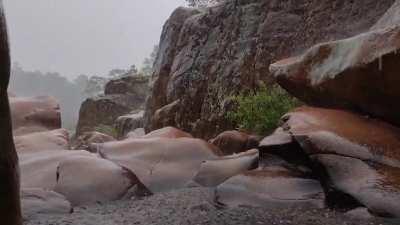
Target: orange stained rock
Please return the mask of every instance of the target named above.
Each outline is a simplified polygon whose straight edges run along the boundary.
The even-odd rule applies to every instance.
[[[318,149],[329,151],[340,151],[344,154],[353,150],[357,151],[361,150],[371,154],[377,157],[384,156],[396,160],[400,160],[400,129],[394,126],[380,120],[371,118],[347,111],[339,110],[310,107],[305,106],[298,108],[284,117],[288,118],[285,126],[289,126],[289,131],[295,136],[307,136],[312,138],[316,144],[325,145],[324,149]],[[347,149],[340,149],[341,144],[347,146]],[[399,167],[400,164],[396,163]]]
[[[141,137],[142,138],[181,138],[183,137],[190,138],[194,137],[190,134],[174,127],[166,127],[156,130],[153,131]]]
[[[60,108],[58,103],[56,99],[52,97],[46,96],[40,96],[38,97],[10,97],[10,104],[14,135],[21,135],[34,132],[41,131],[56,129],[61,128],[61,121]]]

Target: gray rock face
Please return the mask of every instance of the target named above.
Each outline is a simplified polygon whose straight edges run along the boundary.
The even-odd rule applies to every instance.
[[[316,43],[329,40],[348,37],[369,29],[385,12],[394,1],[358,0],[354,1],[306,0],[284,0],[280,1],[260,0],[232,1],[201,11],[179,8],[172,15],[164,27],[160,43],[160,50],[156,60],[155,67],[153,88],[146,105],[145,122],[147,131],[167,126],[174,126],[192,133],[198,137],[210,138],[224,130],[233,129],[232,124],[225,119],[225,113],[231,109],[231,104],[227,97],[242,90],[252,89],[258,86],[261,82],[269,83],[273,80],[268,69],[271,62],[300,52]]]
[[[105,86],[105,95],[122,94],[130,94],[138,96],[146,97],[149,91],[149,79],[148,77],[140,76],[127,76],[121,78],[112,80],[108,82]]]
[[[398,25],[400,24],[400,1],[398,0],[393,4],[393,5],[371,29],[372,30],[374,30],[384,28],[391,26]]]
[[[144,124],[143,120],[144,112],[145,111],[141,111],[139,112],[134,114],[130,114],[118,117],[115,124],[116,129],[118,134],[118,138],[123,138],[127,136],[127,134],[139,128],[143,128]]]
[[[85,132],[90,132],[94,130],[94,128],[100,125],[113,126],[118,117],[129,113],[135,110],[143,109],[145,100],[149,90],[148,81],[149,83],[149,78],[145,77],[125,77],[113,80],[106,84],[105,91],[105,95],[90,98],[83,102],[80,111],[79,119],[76,132],[77,137],[81,135]]]

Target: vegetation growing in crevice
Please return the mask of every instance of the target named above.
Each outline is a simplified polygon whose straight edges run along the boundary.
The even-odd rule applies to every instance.
[[[277,128],[280,119],[284,114],[301,104],[298,100],[291,96],[284,90],[278,86],[267,87],[264,85],[257,90],[250,92],[243,92],[235,96],[231,97],[236,106],[235,109],[227,113],[227,119],[237,125],[239,129],[258,134],[266,134]]]
[[[118,132],[116,128],[112,126],[108,125],[101,124],[99,125],[98,126],[94,128],[94,131],[111,136],[112,137],[117,138],[118,136]]]

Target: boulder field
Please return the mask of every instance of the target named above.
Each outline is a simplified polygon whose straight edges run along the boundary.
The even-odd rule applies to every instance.
[[[152,90],[144,113],[119,112],[106,119],[98,118],[89,127],[106,122],[113,125],[119,116],[120,130],[116,137],[94,132],[85,134],[72,151],[67,132],[54,122],[60,120],[56,104],[43,103],[38,100],[16,104],[13,110],[16,148],[20,158],[21,180],[25,213],[30,214],[43,211],[47,213],[67,213],[73,207],[168,192],[179,189],[206,187],[212,190],[212,202],[217,207],[254,206],[273,211],[294,208],[313,210],[329,209],[355,216],[369,217],[400,218],[400,108],[397,103],[400,96],[399,62],[400,32],[399,26],[400,0],[387,10],[394,1],[261,1],[230,1],[205,10],[177,9],[168,21],[162,35],[159,54],[156,61]],[[305,103],[284,115],[278,128],[271,134],[263,138],[235,130],[227,130],[231,127],[222,117],[230,109],[226,97],[235,91],[254,88],[259,81],[272,82],[273,78],[291,94]],[[85,112],[80,119],[79,135],[85,132],[85,120],[100,111],[107,113],[101,105]],[[108,85],[124,92],[106,91],[106,98],[123,95],[131,86],[116,81]],[[147,134],[139,128],[144,124]],[[121,118],[121,113],[132,113]],[[211,141],[207,141],[195,137],[207,138]],[[284,59],[272,64],[276,59]]]
[[[108,82],[105,86],[104,94],[87,99],[82,103],[79,114],[79,119],[76,130],[76,135],[80,136],[86,132],[91,132],[96,131],[96,127],[101,126],[113,126],[116,119],[121,116],[134,114],[143,109],[149,90],[149,78],[141,76],[127,76],[114,79]],[[121,119],[120,128],[118,131],[121,136],[123,136],[131,130],[126,130],[127,128],[137,128],[132,125],[124,125],[132,120],[125,120]]]
[[[49,127],[42,127],[36,125],[41,125],[42,117],[32,117],[27,125],[33,124],[41,129],[24,129],[25,132],[14,136],[16,149],[18,154],[21,179],[21,192],[24,218],[28,219],[35,218],[42,214],[63,214],[72,212],[74,207],[89,205],[123,199],[145,196],[160,192],[166,192],[178,189],[205,186],[216,186],[236,175],[257,167],[259,156],[258,150],[254,149],[237,155],[224,156],[218,147],[204,140],[193,138],[190,134],[173,127],[168,127],[135,137],[128,137],[119,141],[107,135],[96,132],[87,133],[76,139],[75,149],[71,148],[69,132],[59,126]],[[34,101],[29,103],[29,112],[37,112],[44,109],[42,102]],[[56,121],[62,120],[57,112],[58,107],[47,109],[46,114],[56,113],[50,117]],[[15,108],[13,112],[20,116],[19,108]],[[24,127],[22,121],[20,126],[16,126],[17,131]]]

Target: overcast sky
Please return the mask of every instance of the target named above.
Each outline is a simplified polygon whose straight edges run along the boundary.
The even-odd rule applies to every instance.
[[[154,44],[158,43],[163,24],[175,8],[183,4],[183,0],[4,0],[8,21],[13,62],[18,61],[24,69],[58,72],[71,78],[80,74],[95,75],[103,75],[113,68],[126,68],[133,64],[140,65],[145,57],[150,54]]]

